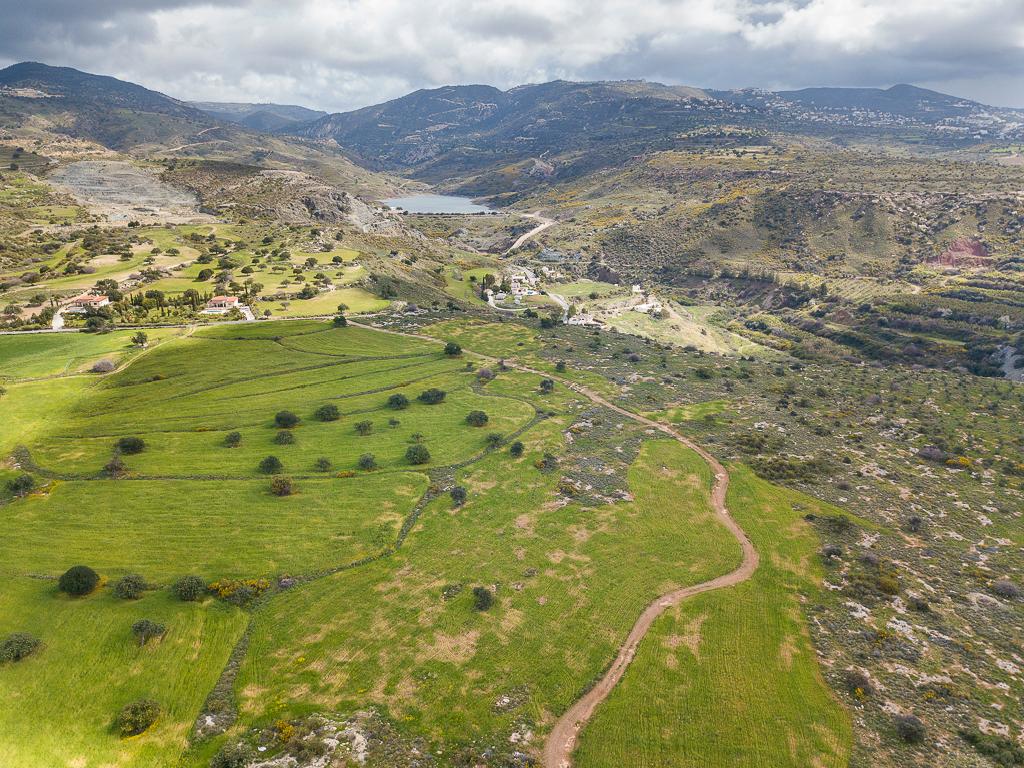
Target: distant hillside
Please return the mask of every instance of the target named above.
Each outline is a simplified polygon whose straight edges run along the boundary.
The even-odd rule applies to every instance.
[[[905,84],[899,84],[886,89],[868,88],[810,88],[794,91],[779,91],[777,95],[790,101],[821,107],[847,109],[865,109],[914,117],[924,120],[934,120],[960,115],[983,106],[976,102]]]
[[[719,129],[814,136],[837,141],[881,139],[955,149],[991,139],[1013,142],[1024,139],[1024,111],[997,108],[905,84],[886,88],[819,88],[779,92],[755,90],[717,91],[636,81],[584,83],[558,81],[502,91],[487,85],[452,86],[415,92],[395,100],[351,112],[328,115],[312,123],[297,126],[289,131],[313,139],[334,141],[365,167],[401,172],[422,180],[481,195],[513,194],[547,180],[565,180],[654,151],[687,147],[691,137]]]
[[[275,136],[201,110],[190,104],[116,78],[85,73],[78,70],[35,63],[22,63],[0,70],[0,134],[27,143],[37,139],[45,143],[68,136],[141,157],[171,157],[239,163],[258,169],[293,169],[311,173],[354,194],[382,196],[396,189],[393,181],[353,164],[339,148],[298,138]],[[298,107],[280,107],[276,105],[230,105],[236,114],[253,106],[257,110],[248,114],[250,121],[273,121],[274,117],[261,117],[271,106],[279,119],[318,113]]]
[[[714,110],[706,94],[698,89],[640,82],[586,83],[556,81],[537,85],[525,85],[506,91],[484,85],[454,86],[418,91],[393,101],[347,113],[333,114],[293,131],[309,138],[334,140],[364,164],[381,169],[410,171],[419,178],[434,182],[488,168],[553,154],[577,152],[576,172],[601,165],[600,154],[611,149],[618,157],[627,156],[632,149],[670,140],[674,132],[693,124],[694,106],[705,102]],[[542,175],[548,172],[542,161],[530,171]]]
[[[192,106],[221,121],[236,123],[257,131],[275,133],[298,124],[311,122],[327,115],[326,112],[295,105],[283,105],[268,103],[191,102]]]
[[[123,149],[143,143],[173,141],[217,124],[210,116],[183,102],[135,84],[104,76],[90,74],[69,68],[29,62],[13,65],[0,71],[0,127],[11,129],[21,126],[28,117],[42,118],[71,136],[91,140],[113,149]]]

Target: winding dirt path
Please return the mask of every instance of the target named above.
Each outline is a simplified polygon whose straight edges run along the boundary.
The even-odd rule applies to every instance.
[[[708,464],[715,476],[710,501],[715,516],[741,544],[742,562],[735,570],[708,581],[675,590],[659,597],[645,608],[628,634],[615,659],[601,678],[559,718],[545,742],[542,758],[543,768],[570,768],[578,736],[597,708],[609,695],[623,676],[644,637],[656,619],[666,610],[695,595],[736,585],[750,578],[759,566],[759,555],[747,535],[729,513],[726,503],[729,475],[724,466],[706,450],[666,424],[643,416],[618,406],[596,392],[569,380],[512,361],[504,360],[507,367],[553,379],[569,389],[627,418],[663,433],[695,452]],[[443,343],[434,337],[349,322],[353,325],[438,343]],[[468,354],[493,362],[498,362],[497,358],[466,350]]]
[[[520,236],[509,248],[504,251],[502,255],[507,255],[524,244],[530,239],[555,224],[555,220],[545,218],[540,215],[540,212],[529,214],[523,214],[523,218],[528,218],[536,220],[540,223],[534,228]]]

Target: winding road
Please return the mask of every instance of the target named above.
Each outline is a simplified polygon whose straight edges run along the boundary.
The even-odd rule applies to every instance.
[[[697,453],[711,468],[714,478],[710,501],[715,516],[733,535],[741,545],[742,561],[735,570],[704,582],[674,590],[657,598],[644,609],[628,634],[613,662],[601,678],[559,718],[545,742],[542,758],[543,768],[570,768],[578,736],[601,703],[606,700],[632,661],[644,637],[657,618],[668,609],[695,595],[736,585],[749,579],[759,566],[759,556],[748,536],[729,513],[726,503],[729,475],[724,466],[710,453],[665,423],[648,418],[618,406],[592,390],[569,380],[505,359],[507,367],[553,379],[569,389],[627,418],[663,433]],[[350,325],[440,343],[438,339],[430,336],[387,329],[350,321]],[[467,354],[492,362],[498,362],[497,358],[464,349]]]
[[[527,242],[527,241],[541,232],[554,225],[557,221],[542,217],[539,212],[523,214],[524,218],[537,220],[539,224],[519,237],[515,241],[509,248],[504,251],[502,255],[507,255]]]

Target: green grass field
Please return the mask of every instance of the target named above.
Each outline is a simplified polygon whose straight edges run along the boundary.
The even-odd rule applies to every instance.
[[[706,464],[673,441],[646,442],[628,477],[636,501],[597,507],[557,504],[557,474],[541,474],[530,465],[543,449],[557,449],[561,424],[554,418],[529,433],[528,452],[518,461],[496,453],[463,472],[458,480],[471,492],[466,506],[454,509],[446,497],[429,506],[403,548],[395,556],[360,569],[343,572],[289,592],[257,616],[250,653],[239,677],[238,690],[248,722],[263,722],[324,707],[343,710],[372,703],[386,708],[391,717],[439,741],[466,741],[506,732],[523,716],[542,724],[566,708],[613,657],[617,646],[647,601],[675,585],[699,582],[739,563],[739,546],[725,530],[713,522],[706,498],[710,480]],[[484,613],[472,610],[470,588],[479,584],[496,590],[496,607]],[[501,695],[528,692],[515,712],[495,709]],[[441,595],[446,585],[459,585],[450,600]],[[299,634],[289,627],[310,627]]]
[[[183,603],[170,597],[166,590],[149,593],[138,601],[120,600],[104,592],[73,600],[58,593],[54,581],[21,577],[8,580],[0,595],[0,637],[14,631],[30,632],[42,640],[44,648],[24,661],[0,666],[0,763],[11,768],[41,768],[45,766],[163,766],[176,764],[190,727],[246,624],[243,612],[218,602]],[[114,733],[114,717],[122,706],[140,698],[152,698],[160,702],[164,714],[144,736],[122,740]],[[140,647],[130,631],[132,623],[145,617],[167,626],[165,638]],[[12,553],[5,543],[4,562],[10,566]]]
[[[55,333],[0,336],[0,378],[17,379],[46,377],[86,371],[98,360],[107,359],[117,364],[142,351],[130,342],[135,331],[125,330],[101,334]],[[181,329],[168,329],[154,328],[146,331],[151,347],[168,338],[182,333]]]
[[[817,536],[802,518],[805,513],[830,514],[839,511],[805,495],[760,481],[745,467],[733,466],[727,504],[762,556],[760,567],[750,580],[734,587],[693,597],[659,618],[644,641],[622,681],[583,732],[575,759],[579,768],[661,766],[700,768],[707,766],[734,766],[738,768],[833,767],[847,766],[852,735],[849,718],[822,680],[801,606],[801,597],[822,588]]]
[[[59,375],[100,352],[112,354],[125,342],[114,334],[0,339],[20,380],[8,383],[0,445],[6,455],[24,445],[40,489],[24,498],[0,497],[7,533],[0,544],[0,572],[12,586],[0,596],[0,633],[29,630],[44,642],[41,652],[21,663],[0,666],[0,695],[19,703],[0,712],[0,763],[14,765],[175,765],[202,768],[220,744],[277,721],[321,711],[343,716],[372,706],[404,733],[451,757],[483,743],[509,750],[513,733],[527,752],[536,752],[553,721],[602,673],[643,607],[661,593],[727,572],[740,562],[738,543],[713,517],[707,500],[712,477],[704,460],[675,441],[659,439],[560,384],[549,394],[539,393],[540,374],[503,370],[487,385],[477,380],[475,352],[518,359],[546,372],[555,368],[535,333],[517,324],[451,320],[428,327],[431,337],[465,344],[466,354],[448,358],[438,343],[311,319],[286,322],[212,326],[169,336],[143,354],[129,354],[111,375]],[[679,636],[700,615],[705,636],[731,651],[711,664],[690,663],[676,643],[677,668],[664,668],[660,639],[645,643],[627,678],[584,736],[579,765],[682,765],[733,765],[750,743],[783,743],[777,725],[797,735],[789,766],[820,756],[828,766],[845,754],[849,727],[821,684],[799,612],[798,593],[818,587],[812,537],[792,506],[798,499],[739,470],[729,501],[768,555],[754,582],[687,603],[656,626],[653,638]],[[211,598],[196,604],[174,600],[168,585],[189,572],[213,580],[294,576],[300,581],[245,610]],[[247,625],[249,642],[231,687],[240,717],[226,735],[192,746],[187,734]],[[165,714],[145,735],[122,741],[110,726],[120,705],[144,695],[160,701]],[[595,476],[622,483],[618,500],[581,494],[569,476],[618,446],[620,467]],[[94,594],[74,601],[57,592],[54,579],[76,562],[89,564],[106,580]],[[674,704],[644,715],[659,738],[622,732],[618,712],[652,706],[641,690],[669,691]],[[268,454],[279,457],[295,485],[293,495],[277,498],[256,465]],[[115,478],[103,470],[120,436],[143,437],[145,450],[122,457],[127,469]],[[109,584],[134,571],[154,587],[138,602],[115,599]],[[167,624],[167,637],[140,648],[130,634],[131,623],[144,616]],[[684,715],[697,709],[729,725],[732,753]],[[729,685],[750,686],[757,708],[743,714],[716,700]],[[672,421],[719,414],[726,401],[710,401],[659,413]],[[274,415],[284,409],[301,417],[288,444],[278,444]],[[430,461],[412,466],[404,455],[415,442],[429,448]],[[440,405],[419,403],[415,396],[433,386],[448,392]],[[495,605],[475,611],[473,587],[489,589]],[[601,387],[602,376],[569,368],[562,375]],[[322,422],[313,415],[324,404],[336,405],[341,418]],[[394,411],[385,404],[397,392],[408,396],[409,407]],[[472,409],[489,414],[484,428],[465,422]],[[778,721],[763,715],[771,698],[782,700]],[[376,456],[377,470],[357,468],[364,453]],[[465,504],[452,503],[453,484],[466,490]],[[525,444],[520,458],[507,451],[512,438]],[[727,679],[730,662],[751,680]],[[237,448],[225,445],[232,430],[242,435]],[[4,482],[17,474],[10,463],[0,471]],[[489,433],[499,434],[504,445],[488,447]]]

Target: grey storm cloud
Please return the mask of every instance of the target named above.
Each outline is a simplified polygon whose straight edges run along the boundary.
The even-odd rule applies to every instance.
[[[715,88],[749,87],[792,88],[819,85],[884,86],[906,81],[1001,105],[1024,106],[1024,2],[1018,0],[429,0],[82,0],[0,0],[0,64],[30,59],[122,77],[183,99],[295,102],[330,110],[349,109],[396,97],[416,88],[465,83],[487,83],[503,87],[552,79],[645,79]]]

